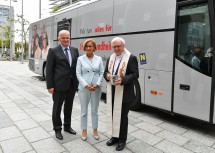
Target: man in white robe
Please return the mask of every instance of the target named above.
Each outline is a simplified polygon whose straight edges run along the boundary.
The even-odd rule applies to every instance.
[[[104,76],[107,82],[107,124],[108,126],[107,131],[111,138],[106,144],[110,146],[118,143],[116,150],[118,151],[123,150],[126,144],[128,129],[128,114],[130,106],[132,102],[135,98],[134,89],[134,82],[138,80],[139,75],[138,64],[137,58],[128,51],[125,47],[125,40],[119,37],[115,37],[111,42],[112,47],[114,52],[107,61]]]

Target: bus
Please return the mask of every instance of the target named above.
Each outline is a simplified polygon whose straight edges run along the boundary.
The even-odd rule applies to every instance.
[[[29,62],[29,68],[34,72],[42,75],[45,77],[47,49],[58,45],[58,32],[63,29],[71,31],[71,45],[79,49],[80,55],[84,54],[83,47],[83,42],[88,38],[93,38],[97,43],[97,49],[96,54],[101,56],[105,65],[108,57],[113,53],[111,46],[111,40],[117,36],[124,38],[126,42],[125,47],[138,58],[139,68],[139,79],[134,83],[134,87],[136,96],[131,109],[134,110],[139,108],[143,105],[149,106],[175,114],[181,115],[209,123],[214,124],[215,122],[214,100],[215,88],[215,64],[213,58],[213,50],[215,43],[215,18],[214,14],[215,0],[161,0],[122,0],[92,0],[90,1],[81,1],[61,10],[55,14],[49,17],[30,24],[29,43],[29,53],[30,57]],[[104,93],[106,89],[105,80],[102,89]]]

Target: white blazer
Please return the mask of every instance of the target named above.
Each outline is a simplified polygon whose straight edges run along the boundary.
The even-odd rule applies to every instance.
[[[84,89],[86,85],[97,85],[101,86],[101,82],[102,84],[104,70],[103,65],[102,58],[94,54],[93,58],[91,59],[90,59],[84,54],[78,58],[76,69],[76,73],[78,81],[79,81],[79,85],[78,89],[80,90]]]

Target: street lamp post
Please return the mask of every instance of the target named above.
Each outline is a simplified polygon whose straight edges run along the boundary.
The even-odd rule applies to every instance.
[[[22,51],[22,57],[21,62],[23,65],[23,55],[24,51],[23,44],[23,40],[24,34],[23,36],[24,31],[24,27],[23,18],[23,0],[22,1],[22,41],[21,45]]]
[[[12,27],[12,21],[11,23],[12,15],[11,2],[11,0],[10,1],[10,7],[9,11],[10,19],[10,61],[12,61],[12,51],[13,47],[12,34],[12,29],[11,31]],[[17,0],[13,0],[13,2],[17,2]]]
[[[4,43],[3,36],[4,38],[3,33],[3,27],[2,27],[1,27],[2,41],[2,45],[1,56],[1,60],[2,62],[3,49],[3,41]],[[1,18],[2,18],[1,22],[3,23],[3,8],[2,6]],[[3,24],[1,25],[3,26]]]
[[[39,0],[39,19],[41,19],[41,0]]]

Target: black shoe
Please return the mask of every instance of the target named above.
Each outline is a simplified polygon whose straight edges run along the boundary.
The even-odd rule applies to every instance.
[[[55,131],[55,135],[57,139],[62,140],[63,138],[63,134],[62,136],[61,131]]]
[[[70,127],[68,128],[64,128],[64,131],[74,135],[77,133]]]
[[[111,146],[117,143],[119,141],[117,139],[112,137],[109,141],[106,142],[107,147],[108,146]]]
[[[125,142],[119,142],[116,148],[117,151],[119,151],[123,150],[126,144]]]

